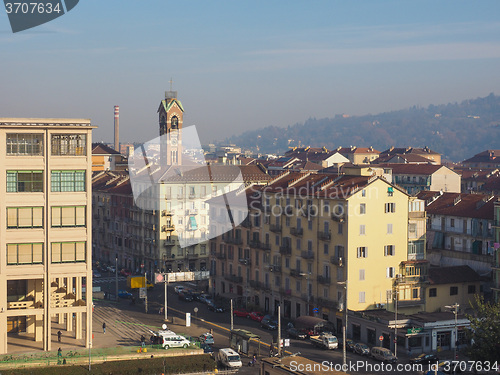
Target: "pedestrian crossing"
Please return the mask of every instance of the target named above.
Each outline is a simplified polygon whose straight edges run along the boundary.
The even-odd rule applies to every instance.
[[[109,277],[93,278],[93,283],[94,285],[99,284],[108,284],[116,281],[116,279],[113,275],[113,277]],[[118,278],[117,278],[119,282],[121,281],[125,281],[126,279],[126,277],[122,276],[118,276]]]

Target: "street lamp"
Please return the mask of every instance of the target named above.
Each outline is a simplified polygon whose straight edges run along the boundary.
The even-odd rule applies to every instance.
[[[456,303],[453,305],[446,305],[445,308],[452,309],[453,309],[453,311],[455,319],[455,328],[454,341],[455,339],[454,348],[454,359],[457,360],[457,345],[458,341],[457,322],[457,317],[459,305],[460,304]]]
[[[115,289],[116,293],[115,295],[115,299],[118,300],[118,269],[117,271],[118,265],[117,267],[118,261],[118,257],[116,253],[115,256]]]
[[[347,321],[348,317],[347,310],[347,279],[343,282],[337,282],[337,285],[343,285],[345,290],[344,299],[344,323],[342,327],[343,335],[343,368],[345,369],[347,368],[346,357],[346,345],[347,325]]]

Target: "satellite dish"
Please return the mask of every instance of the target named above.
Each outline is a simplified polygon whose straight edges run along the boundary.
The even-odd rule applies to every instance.
[[[167,329],[167,325],[165,324],[163,324],[162,327],[163,330],[166,330]]]

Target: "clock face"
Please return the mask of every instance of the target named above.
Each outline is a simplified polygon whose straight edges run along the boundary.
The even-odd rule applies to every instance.
[[[175,146],[179,143],[178,142],[177,136],[173,136],[172,134],[171,139],[171,145]]]

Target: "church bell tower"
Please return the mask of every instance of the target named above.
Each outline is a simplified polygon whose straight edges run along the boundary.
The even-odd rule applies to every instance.
[[[159,119],[159,133],[161,137],[161,162],[165,165],[182,165],[182,134],[183,114],[184,110],[181,103],[177,98],[177,91],[165,91],[165,99],[161,101],[158,111]]]

